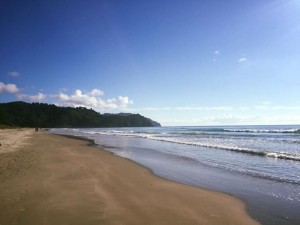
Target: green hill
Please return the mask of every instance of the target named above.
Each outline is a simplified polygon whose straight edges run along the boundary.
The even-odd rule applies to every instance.
[[[70,107],[59,107],[55,105],[51,105],[42,103],[27,103],[20,101],[16,102],[0,103],[0,125],[5,125],[15,127],[34,127],[57,128],[65,127],[66,128],[74,127],[78,128],[99,127],[143,127],[160,126],[160,124],[150,119],[137,114],[119,113],[121,114],[105,114],[103,115],[94,111],[94,110],[81,107],[74,108]]]

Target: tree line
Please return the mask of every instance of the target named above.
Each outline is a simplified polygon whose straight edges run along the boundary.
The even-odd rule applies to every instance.
[[[12,127],[33,127],[56,128],[82,128],[105,127],[143,127],[160,126],[160,124],[139,114],[119,113],[121,114],[100,114],[92,109],[88,109],[84,107],[78,107],[74,108],[70,107],[59,107],[53,104],[37,103],[27,103],[20,101],[16,102],[0,103],[0,125],[4,125]]]

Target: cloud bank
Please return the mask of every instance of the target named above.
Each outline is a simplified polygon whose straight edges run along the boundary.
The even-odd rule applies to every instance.
[[[103,91],[99,89],[94,89],[90,91],[85,93],[83,92],[79,89],[78,89],[73,92],[73,93],[69,95],[62,92],[59,94],[54,96],[59,102],[62,106],[66,106],[77,107],[81,106],[82,107],[92,108],[96,110],[112,110],[121,109],[119,110],[125,109],[129,106],[127,105],[133,104],[133,101],[131,100],[126,96],[120,96],[117,98],[113,98],[105,100],[100,97],[100,96],[105,95]]]

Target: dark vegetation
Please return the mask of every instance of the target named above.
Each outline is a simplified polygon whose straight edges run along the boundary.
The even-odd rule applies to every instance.
[[[94,110],[81,107],[74,108],[70,107],[59,107],[55,105],[51,105],[42,103],[27,103],[19,101],[18,102],[0,103],[0,125],[14,127],[33,127],[56,128],[68,128],[72,127],[77,128],[100,127],[141,127],[160,126],[160,124],[150,119],[137,114],[122,113],[118,114],[101,114],[94,111]]]

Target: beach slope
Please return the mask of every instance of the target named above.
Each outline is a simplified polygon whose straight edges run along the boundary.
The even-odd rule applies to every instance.
[[[30,139],[25,139],[28,143],[12,151],[5,150],[0,145],[0,224],[26,224],[30,225],[39,224],[71,224],[187,224],[258,224],[246,214],[244,203],[237,199],[228,195],[175,183],[156,176],[149,170],[128,160],[113,155],[94,146],[89,146],[87,141],[73,139],[41,132],[35,132]]]

